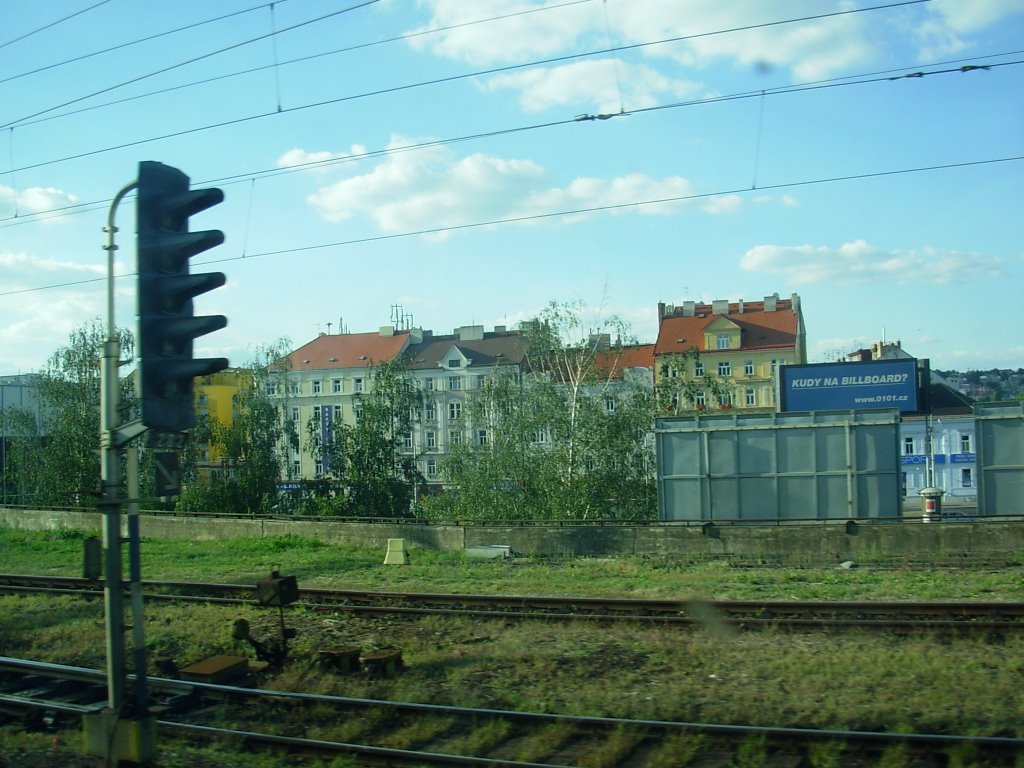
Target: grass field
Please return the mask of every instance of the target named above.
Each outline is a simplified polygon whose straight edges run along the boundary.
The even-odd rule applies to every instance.
[[[287,666],[261,686],[354,696],[580,714],[805,727],[1024,736],[1024,639],[1017,635],[979,637],[899,636],[874,633],[725,633],[706,630],[474,620],[360,618],[288,609],[287,621],[299,631]],[[713,562],[691,565],[655,558],[537,560],[468,560],[459,555],[411,550],[409,565],[384,565],[381,549],[339,547],[292,537],[221,542],[145,541],[143,547],[143,578],[253,583],[274,568],[298,577],[300,585],[416,591],[664,597],[819,599],[955,599],[1020,600],[1024,592],[1024,570],[1019,563],[1000,568],[941,570],[740,568]],[[97,667],[104,666],[103,604],[70,598],[0,597],[0,649],[7,655]],[[145,607],[149,657],[168,657],[183,665],[219,653],[249,653],[229,635],[234,618],[248,618],[255,634],[271,632],[277,615],[261,609],[159,604]],[[73,532],[41,533],[0,530],[0,570],[10,573],[80,575],[82,536]],[[400,648],[408,668],[399,677],[384,680],[321,673],[314,663],[318,650],[331,645]],[[37,765],[96,766],[65,745],[70,763],[30,762],[53,753],[52,734],[18,734],[10,727],[0,730],[0,766],[33,768]],[[178,741],[162,742],[159,766],[237,765],[228,747],[201,752]],[[274,765],[251,753],[244,759],[251,768]],[[757,755],[736,758],[736,765],[760,765]],[[893,752],[886,765],[910,765]],[[972,765],[967,757],[958,757],[949,765]]]

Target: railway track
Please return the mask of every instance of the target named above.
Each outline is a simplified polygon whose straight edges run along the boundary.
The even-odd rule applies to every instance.
[[[1024,602],[938,601],[880,601],[682,600],[549,596],[455,594],[310,588],[299,588],[299,604],[314,610],[370,615],[440,615],[485,618],[561,621],[621,621],[696,626],[711,625],[741,629],[773,627],[796,630],[876,629],[894,631],[1018,631],[1024,628]],[[235,604],[257,603],[255,586],[236,584],[143,581],[146,600],[195,601]],[[46,593],[95,597],[102,594],[102,583],[81,578],[0,574],[0,593]]]
[[[242,740],[247,745],[320,756],[346,754],[362,765],[415,766],[505,766],[509,768],[565,768],[569,766],[615,765],[624,768],[673,765],[698,745],[707,765],[730,765],[740,743],[758,743],[767,753],[791,756],[794,765],[817,745],[830,745],[845,766],[874,765],[883,749],[898,745],[910,751],[921,765],[943,765],[949,751],[969,749],[988,765],[1012,765],[1024,751],[1024,739],[994,736],[822,730],[729,724],[630,719],[488,709],[336,696],[149,678],[152,711],[159,731],[192,739]],[[0,712],[21,716],[27,725],[58,727],[105,706],[104,671],[0,657]]]

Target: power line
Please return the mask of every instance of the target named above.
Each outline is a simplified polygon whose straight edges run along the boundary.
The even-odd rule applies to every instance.
[[[0,79],[0,84],[22,78],[105,54],[188,30],[242,15],[271,6],[287,0],[274,0],[274,2],[267,3],[180,27],[123,43],[117,45],[78,56],[32,70]]]
[[[379,2],[379,0],[365,0],[364,2],[311,19],[274,32],[268,33],[221,48],[131,79],[99,90],[46,109],[23,118],[0,125],[0,129],[19,125],[25,121],[71,105],[95,96],[104,94],[117,89],[179,68],[265,39],[271,36],[294,30],[341,14],[350,12]]]
[[[80,10],[60,19],[54,21],[41,27],[23,34],[13,39],[0,44],[0,49],[20,41],[58,25],[75,17],[95,9],[110,1],[108,0],[101,0],[95,4]]]
[[[197,267],[252,259],[267,256],[277,256],[384,241],[518,223],[653,205],[679,203],[730,195],[736,195],[818,185],[965,168],[1024,161],[1024,155],[869,172],[780,183],[751,188],[737,188],[669,197],[511,217],[390,234],[385,234],[352,239],[242,255],[195,262]],[[102,277],[0,292],[1,297],[107,281],[107,277]],[[125,273],[116,278],[131,277],[137,273]]]
[[[558,120],[406,145],[401,147],[373,150],[343,157],[310,162],[288,167],[249,172],[197,182],[204,184],[217,183],[221,184],[288,174],[342,163],[355,162],[387,155],[567,125],[571,123],[636,115],[670,109],[675,109],[778,95],[894,81],[901,78],[892,76],[892,72],[905,72],[907,67],[846,77],[710,97],[628,110],[607,115],[582,115]],[[226,127],[285,113],[294,112],[326,104],[323,102],[317,105],[307,105],[254,115],[91,151],[31,165],[10,169],[15,173],[171,138],[175,138],[215,128]],[[989,64],[982,67],[969,65],[930,71],[917,71],[911,74],[915,78],[944,74],[956,74],[1024,64],[1024,59]],[[34,220],[23,216],[21,221],[4,224],[0,222],[0,228],[41,220],[61,211],[78,212],[74,209],[102,202],[96,202],[32,213]],[[335,101],[351,100],[363,96],[346,96]]]
[[[666,38],[660,40],[621,45],[582,53],[571,54],[519,64],[515,64],[379,90],[370,93],[312,103],[292,109],[312,108],[368,96],[390,93],[470,78],[502,73],[526,68],[558,63],[611,53],[615,53],[722,35],[818,20],[924,3],[932,0],[902,0],[882,5],[849,9],[800,17],[740,26],[727,29]],[[228,47],[92,93],[0,126],[2,128],[21,125],[29,120],[84,100],[180,67],[265,38],[269,35],[264,35]],[[332,16],[374,3],[379,0],[368,0],[363,4],[327,15]],[[277,34],[320,20],[326,16],[281,30]],[[253,117],[265,117],[272,112]]]
[[[361,43],[324,52],[302,56],[280,62],[282,67],[294,64],[303,63],[316,59],[406,40],[417,37],[445,32],[486,23],[593,2],[593,0],[570,0],[559,4],[543,6],[441,27],[437,27],[369,42]],[[18,124],[20,128],[142,99],[234,78],[275,68],[274,63],[259,66],[198,80],[73,110],[35,120],[27,120]]]

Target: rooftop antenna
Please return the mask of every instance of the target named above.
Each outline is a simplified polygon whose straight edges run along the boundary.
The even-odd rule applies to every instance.
[[[327,334],[329,335],[331,334],[332,322],[328,321],[327,324]]]

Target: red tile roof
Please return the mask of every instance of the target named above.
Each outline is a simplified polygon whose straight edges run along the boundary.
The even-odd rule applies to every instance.
[[[655,351],[656,355],[679,353],[694,347],[701,352],[716,352],[720,350],[705,346],[705,329],[719,317],[724,317],[741,328],[741,350],[791,348],[796,345],[800,321],[798,312],[794,312],[791,299],[777,299],[775,311],[765,311],[764,302],[742,302],[742,313],[739,303],[729,303],[727,314],[714,314],[712,304],[694,304],[692,315],[684,315],[683,307],[676,307],[672,313],[661,318],[658,338]]]
[[[602,350],[598,352],[595,359],[595,366],[597,370],[612,374],[612,379],[622,379],[624,369],[637,368],[646,368],[653,371],[655,344],[640,344],[621,347],[617,349]]]
[[[304,370],[336,369],[365,367],[394,359],[408,345],[410,338],[408,332],[399,331],[390,336],[381,336],[379,332],[347,334],[323,334],[297,349],[287,356],[291,370],[299,371]]]

